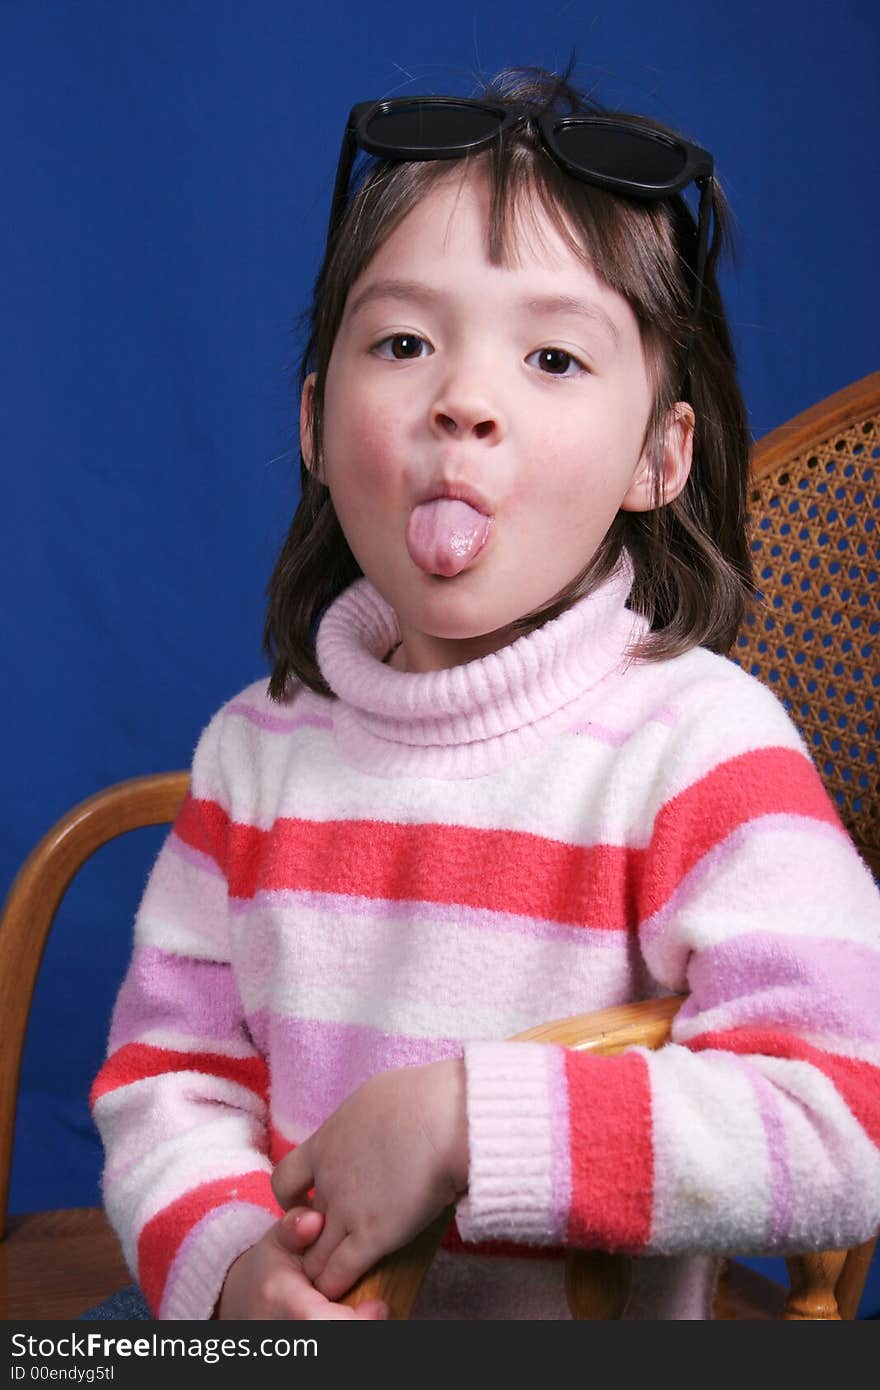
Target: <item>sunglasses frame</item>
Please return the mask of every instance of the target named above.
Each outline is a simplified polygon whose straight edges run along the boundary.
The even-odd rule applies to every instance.
[[[713,155],[677,135],[669,135],[641,122],[619,120],[613,116],[543,114],[535,118],[523,109],[503,107],[489,100],[444,96],[427,96],[375,100],[358,103],[351,109],[341,147],[334,187],[328,230],[328,246],[332,243],[344,216],[349,196],[349,186],[357,148],[384,159],[411,162],[461,158],[489,147],[510,125],[527,115],[536,123],[543,143],[555,162],[572,176],[617,194],[651,202],[672,196],[694,182],[700,190],[692,326],[698,319],[708,250],[714,171]],[[684,166],[676,177],[663,183],[647,183],[588,169],[567,156],[558,145],[557,132],[573,127],[587,126],[635,133],[656,143],[685,153]],[[499,123],[490,131],[456,144],[414,147],[377,140],[369,135],[369,124],[374,116],[392,114],[396,109],[419,107],[473,108],[495,117]]]

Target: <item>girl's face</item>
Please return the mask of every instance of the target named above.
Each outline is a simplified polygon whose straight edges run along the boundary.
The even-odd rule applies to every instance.
[[[410,672],[447,668],[498,650],[516,638],[510,624],[557,597],[588,563],[620,508],[645,511],[652,505],[653,473],[643,447],[653,392],[636,319],[628,303],[579,260],[537,205],[517,227],[514,265],[493,265],[486,256],[489,187],[483,175],[442,177],[385,241],[349,293],[325,380],[323,477],[352,552],[364,573],[397,613],[403,639],[390,664]],[[680,491],[688,475],[693,422],[691,407],[680,403],[670,414],[663,458],[654,462],[664,471],[668,501]],[[457,552],[468,557],[458,573],[435,573],[430,558],[454,543],[456,525],[464,533]],[[310,410],[312,377],[303,392],[302,438],[305,461],[311,463]],[[445,495],[471,504],[420,508],[420,504]]]

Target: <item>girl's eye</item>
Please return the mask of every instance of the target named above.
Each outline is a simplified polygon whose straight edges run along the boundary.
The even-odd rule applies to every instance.
[[[529,355],[526,361],[530,362],[534,361],[541,371],[548,374],[559,376],[576,376],[586,370],[581,362],[566,350],[551,347],[539,350]]]
[[[383,340],[375,346],[374,351],[380,356],[397,360],[412,360],[428,354],[433,351],[429,343],[423,338],[414,334],[400,333],[391,336]]]

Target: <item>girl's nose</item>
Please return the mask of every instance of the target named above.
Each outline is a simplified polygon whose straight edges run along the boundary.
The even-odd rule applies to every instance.
[[[506,425],[498,403],[491,401],[486,394],[461,383],[456,387],[451,386],[442,393],[433,404],[431,410],[432,429],[446,436],[455,436],[496,442],[502,438],[506,430]]]

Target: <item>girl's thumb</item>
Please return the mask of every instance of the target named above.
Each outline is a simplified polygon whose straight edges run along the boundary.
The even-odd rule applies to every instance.
[[[324,1218],[320,1212],[308,1207],[295,1207],[290,1209],[278,1223],[278,1233],[283,1248],[294,1254],[300,1254],[316,1240],[323,1226]]]

